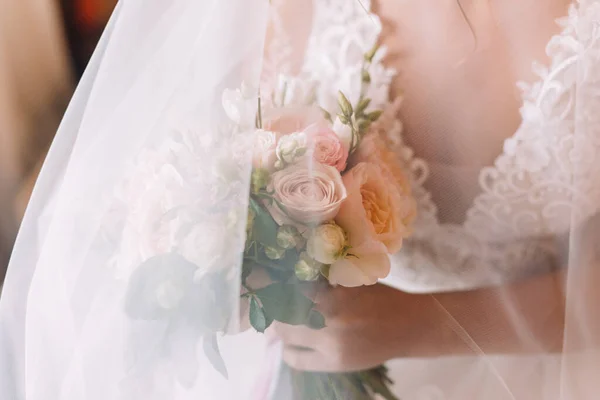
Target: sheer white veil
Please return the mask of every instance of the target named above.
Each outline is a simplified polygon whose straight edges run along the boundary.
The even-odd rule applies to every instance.
[[[268,2],[251,0],[198,0],[151,1],[125,0],[118,5],[74,97],[47,158],[17,240],[2,295],[0,325],[0,397],[4,399],[134,399],[241,398],[252,390],[252,368],[261,358],[252,357],[250,365],[244,364],[245,353],[261,354],[259,346],[236,348],[234,336],[221,349],[224,358],[236,358],[228,366],[229,382],[203,357],[194,358],[195,345],[186,340],[186,328],[174,329],[179,337],[167,351],[159,342],[169,331],[167,324],[129,318],[124,311],[129,272],[120,270],[120,255],[137,257],[145,240],[133,234],[127,246],[123,228],[137,211],[142,222],[150,215],[127,206],[127,179],[132,180],[146,149],[170,146],[185,146],[188,132],[204,133],[212,149],[201,155],[201,170],[212,177],[201,184],[210,186],[215,197],[221,196],[220,209],[211,213],[215,223],[229,222],[229,229],[216,239],[227,240],[231,254],[243,248],[248,178],[242,169],[251,167],[240,151],[240,167],[218,150],[227,134],[233,135],[220,102],[224,90],[245,86],[257,88],[261,66]],[[239,296],[239,257],[219,267],[232,272],[216,293],[224,308],[236,305],[228,295]],[[168,191],[169,179],[155,180],[156,190]],[[205,317],[199,310],[196,319],[200,325]],[[141,184],[139,193],[151,189]],[[257,90],[249,95],[256,100]]]
[[[271,359],[266,338],[251,332],[238,333],[238,304],[250,182],[252,136],[242,129],[254,122],[264,57],[264,42],[268,32],[269,0],[122,0],[118,5],[65,116],[39,178],[17,240],[0,301],[0,398],[17,400],[262,399],[264,378],[278,361]],[[557,195],[557,208],[549,211],[568,214],[570,222],[563,230],[565,325],[562,353],[546,354],[560,363],[560,374],[543,378],[560,400],[598,399],[600,391],[600,299],[599,236],[600,164],[593,150],[600,148],[600,53],[576,46],[569,78],[575,90],[568,92],[549,87],[569,105],[568,142],[568,185]],[[511,316],[524,341],[533,337],[509,291],[505,292],[502,312]],[[289,16],[293,28],[303,32],[311,21],[299,13]],[[135,266],[145,267],[151,282],[136,282]],[[169,308],[180,301],[181,290],[196,293],[182,302],[190,307]],[[232,109],[223,104],[223,96],[245,106]],[[162,251],[172,253],[172,259],[151,258]],[[464,335],[471,348],[480,349],[471,335]],[[301,56],[305,41],[294,41]],[[488,354],[474,350],[473,356],[486,359]],[[147,296],[155,296],[157,304],[148,306]],[[214,327],[221,332],[216,337],[207,333]],[[490,332],[485,335],[489,340],[502,332]],[[184,285],[202,285],[196,292]],[[195,263],[194,268],[178,254]]]

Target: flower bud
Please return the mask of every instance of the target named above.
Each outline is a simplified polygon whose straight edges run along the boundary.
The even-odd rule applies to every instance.
[[[251,181],[252,193],[257,193],[268,185],[270,177],[269,172],[265,169],[260,168],[252,170]]]
[[[338,104],[343,115],[347,117],[351,117],[353,113],[353,108],[350,102],[344,94],[340,91],[338,95]]]
[[[284,257],[286,250],[281,248],[265,247],[264,252],[265,250],[265,254],[269,259],[274,260],[278,260]]]
[[[289,225],[284,225],[279,228],[277,234],[277,242],[280,247],[284,249],[290,249],[296,247],[300,242],[300,235],[296,227]]]
[[[308,255],[317,261],[324,264],[332,264],[339,259],[343,257],[345,252],[347,249],[347,238],[343,229],[339,226],[333,223],[327,223],[319,226],[311,231],[307,244],[307,249]]]
[[[301,253],[299,261],[295,264],[295,274],[298,279],[302,281],[313,281],[317,279],[323,266],[322,264],[309,257],[307,252]]]

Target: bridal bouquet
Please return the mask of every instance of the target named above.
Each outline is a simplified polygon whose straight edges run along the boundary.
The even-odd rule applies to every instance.
[[[383,112],[379,110],[369,110],[370,100],[362,95],[356,107],[340,91],[337,116],[311,105],[300,107],[274,107],[264,114],[259,106],[253,162],[247,231],[242,280],[245,292],[242,297],[249,300],[249,322],[259,332],[263,332],[275,321],[285,324],[306,325],[314,329],[323,329],[328,323],[310,298],[304,295],[308,283],[324,283],[349,287],[374,284],[389,274],[390,268],[389,254],[399,251],[403,241],[410,233],[415,206],[404,170],[398,159],[386,147],[386,142],[377,129],[371,129]],[[368,371],[342,374],[327,374],[290,371],[297,397],[301,399],[371,399],[376,393],[387,399],[396,399],[389,389],[385,366]],[[252,287],[247,280],[256,268],[267,272],[271,284]]]
[[[130,319],[164,323],[168,327],[156,340],[160,345],[153,362],[147,354],[138,361],[133,357],[131,370],[149,371],[148,365],[169,363],[181,385],[192,385],[198,370],[194,347],[200,337],[206,357],[216,370],[227,376],[227,369],[219,351],[218,334],[234,332],[240,300],[228,295],[241,290],[241,303],[246,306],[248,323],[258,332],[265,332],[273,322],[308,326],[313,329],[324,329],[328,322],[305,293],[307,286],[328,284],[350,287],[375,284],[390,273],[389,255],[401,250],[403,239],[409,236],[416,209],[405,170],[398,156],[392,152],[380,120],[384,112],[372,105],[366,89],[352,102],[342,91],[328,112],[319,106],[313,91],[298,86],[298,82],[286,81],[264,104],[256,103],[256,91],[245,88],[224,91],[223,108],[232,123],[219,135],[202,135],[202,124],[191,124],[191,129],[179,129],[157,149],[146,148],[134,163],[133,172],[122,188],[122,224],[118,228],[122,251],[113,266],[128,283],[125,310]],[[341,374],[328,374],[291,371],[296,396],[300,399],[372,399],[376,394],[394,400],[384,366],[367,371]],[[367,68],[359,78],[365,88],[370,82]],[[269,278],[256,285],[252,277],[265,274]],[[243,245],[243,255],[230,251]],[[237,272],[242,258],[241,281]],[[301,92],[300,101],[289,101]],[[365,57],[367,64],[376,52]],[[141,343],[132,337],[133,347]]]

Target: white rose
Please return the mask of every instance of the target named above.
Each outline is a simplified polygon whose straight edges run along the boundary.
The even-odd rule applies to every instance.
[[[307,137],[305,132],[296,132],[282,137],[277,144],[276,153],[278,160],[285,164],[291,164],[304,156],[307,151]]]
[[[307,244],[307,249],[308,255],[317,261],[324,264],[332,264],[339,259],[343,257],[347,246],[347,238],[343,229],[339,226],[332,223],[324,224],[311,231]]]

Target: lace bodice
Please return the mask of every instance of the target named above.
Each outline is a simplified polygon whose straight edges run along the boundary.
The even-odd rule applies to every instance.
[[[558,21],[563,31],[551,38],[546,50],[551,61],[547,67],[536,63],[532,66],[538,79],[532,84],[519,83],[522,92],[521,125],[515,133],[505,141],[503,151],[491,166],[482,169],[479,174],[480,191],[469,208],[462,224],[442,223],[438,216],[438,210],[425,186],[429,176],[429,164],[402,141],[402,124],[397,115],[400,99],[390,99],[390,85],[396,71],[385,66],[385,49],[378,50],[370,71],[372,104],[386,109],[388,133],[395,143],[397,152],[411,172],[412,187],[418,203],[418,214],[414,234],[394,258],[394,269],[388,283],[410,291],[452,290],[484,286],[560,266],[559,251],[561,236],[568,232],[574,212],[594,213],[600,203],[598,193],[586,193],[586,200],[589,206],[586,210],[574,209],[572,200],[575,190],[571,184],[575,173],[573,160],[590,167],[587,174],[598,169],[592,162],[600,147],[598,139],[591,141],[584,154],[574,145],[575,95],[579,103],[585,100],[591,108],[596,101],[576,92],[576,75],[585,58],[595,56],[600,50],[599,36],[600,4],[594,1],[580,0],[571,6],[568,16]],[[302,70],[302,79],[316,82],[318,103],[325,109],[334,109],[338,89],[357,98],[360,89],[355,84],[363,66],[363,56],[378,42],[381,31],[380,19],[370,11],[370,1],[315,0],[313,29],[309,39]],[[286,35],[280,31],[270,53],[284,54]],[[586,77],[586,87],[597,86],[599,71],[590,70]]]

